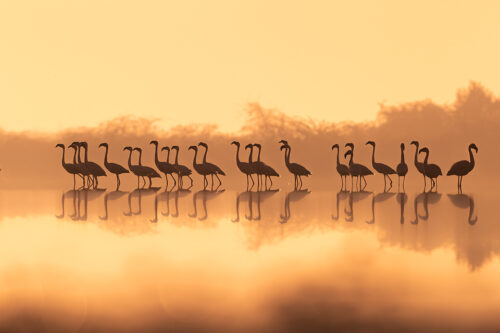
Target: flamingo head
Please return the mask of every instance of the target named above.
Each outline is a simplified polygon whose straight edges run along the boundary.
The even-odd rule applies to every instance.
[[[236,141],[232,141],[231,144],[233,144],[237,146],[240,146],[240,143]]]
[[[369,145],[373,145],[371,146],[375,147],[375,142],[373,141],[368,141],[364,144]]]
[[[137,151],[141,153],[142,153],[142,148],[138,147],[134,147],[136,148],[133,148],[133,150]]]
[[[165,146],[161,148],[161,151],[168,150],[166,151],[170,151],[170,147],[166,146]]]
[[[350,147],[352,151],[354,148],[354,144],[352,143],[347,143],[346,142],[345,147]]]
[[[207,144],[203,142],[199,142],[198,145],[198,146],[202,146],[206,148],[208,148],[208,145]]]
[[[154,144],[156,147],[158,145],[158,141],[157,140],[153,140],[149,143],[152,144]]]
[[[247,144],[245,147],[245,149],[248,149],[253,147],[253,145],[251,144]]]
[[[88,143],[84,141],[83,142],[79,142],[79,146],[84,147],[86,150],[88,147]]]
[[[288,142],[285,140],[281,140],[278,142],[284,145],[288,145]]]
[[[172,150],[176,150],[179,151],[179,146],[175,145],[171,147]]]
[[[127,146],[123,148],[123,151],[127,150],[132,151],[132,147],[128,146]]]
[[[347,158],[348,155],[351,155],[352,157],[352,150],[348,150],[344,155],[344,158]]]
[[[412,142],[409,144],[414,145],[417,147],[419,146],[419,142],[414,140],[415,141],[410,141]]]
[[[99,143],[99,148],[102,147],[108,147],[108,143],[101,143],[100,145]]]
[[[478,152],[478,147],[474,144],[476,143],[472,143],[469,145],[469,149],[473,149],[477,152],[476,153]]]
[[[427,147],[423,147],[425,148],[421,148],[419,151],[419,154],[425,152],[427,154],[429,154],[429,149]]]
[[[405,150],[405,146],[404,143],[402,143],[401,142],[400,147],[403,152]]]
[[[256,147],[259,148],[259,151],[262,147],[261,144],[257,143],[256,143],[252,145]]]
[[[193,149],[195,151],[199,150],[198,149],[198,147],[193,145],[192,145],[190,146],[189,146],[188,150]]]
[[[339,146],[338,144],[335,144],[331,146],[331,148],[333,151],[336,147],[338,150]]]
[[[63,148],[64,150],[64,145],[62,144],[58,144],[54,147],[58,148],[57,147]]]
[[[76,150],[77,148],[77,144],[78,143],[75,142],[71,143],[68,147],[68,148],[72,148]]]
[[[287,144],[283,144],[280,148],[280,150],[287,149],[289,148],[289,145]]]

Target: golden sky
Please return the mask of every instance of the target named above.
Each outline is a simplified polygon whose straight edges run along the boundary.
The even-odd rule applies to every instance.
[[[431,98],[441,103],[453,101],[457,88],[467,87],[469,80],[476,80],[495,92],[500,90],[500,50],[497,35],[500,30],[500,3],[493,1],[419,1],[412,4],[401,1],[233,1],[73,1],[61,0],[29,1],[0,1],[0,93],[1,127],[10,130],[32,130],[51,131],[79,125],[92,125],[124,114],[160,118],[165,126],[195,122],[212,122],[229,131],[239,129],[245,117],[243,110],[248,102],[258,102],[266,107],[277,108],[289,115],[300,115],[319,120],[374,120],[379,102],[396,103]]]

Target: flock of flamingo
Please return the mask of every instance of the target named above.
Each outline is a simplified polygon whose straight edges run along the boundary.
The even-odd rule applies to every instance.
[[[62,148],[62,166],[68,173],[73,175],[74,187],[76,187],[76,176],[82,177],[82,188],[98,188],[98,177],[107,175],[105,170],[96,163],[88,160],[88,142],[73,142],[68,147],[74,150],[73,163],[67,163],[65,159],[65,147],[62,143],[55,146]],[[239,170],[246,175],[247,190],[255,185],[253,175],[257,175],[257,186],[259,190],[263,185],[265,189],[272,187],[272,177],[279,177],[278,173],[270,166],[260,160],[261,144],[246,144],[245,149],[249,149],[248,162],[241,161],[239,157],[240,153],[240,143],[234,140],[231,144],[236,145],[236,163]],[[146,177],[149,181],[149,187],[152,187],[152,178],[161,178],[160,174],[153,167],[142,165],[142,149],[138,147],[124,146],[123,151],[128,151],[128,169],[116,163],[108,162],[108,155],[109,147],[107,143],[101,143],[98,148],[105,147],[104,166],[108,171],[116,176],[117,190],[120,186],[120,174],[131,173],[137,176],[137,187],[140,188],[140,178],[143,182],[142,187],[147,186]],[[177,185],[179,189],[183,189],[183,178],[187,177],[190,181],[189,188],[193,186],[192,171],[189,167],[178,163],[179,146],[163,146],[160,151],[167,151],[167,156],[164,162],[159,160],[159,142],[154,140],[149,143],[155,147],[155,167],[165,175],[166,186],[168,189],[169,175],[173,182],[173,187]],[[346,159],[349,155],[349,161],[347,165],[340,163],[340,148],[338,144],[332,145],[331,150],[337,149],[336,164],[336,169],[341,178],[341,189],[347,188],[347,177],[351,176],[351,192],[355,189],[361,191],[365,189],[367,184],[365,177],[374,173],[367,167],[354,161],[354,143],[346,143],[347,150],[344,155]],[[222,183],[219,175],[225,176],[224,171],[215,164],[207,162],[208,144],[201,142],[196,145],[189,146],[188,150],[194,150],[193,163],[193,169],[203,177],[203,189],[209,185],[208,176],[210,176],[212,190],[214,186],[214,175],[218,182],[217,189]],[[412,141],[410,145],[415,145],[414,164],[419,173],[423,174],[425,191],[427,177],[432,185],[430,191],[437,190],[437,178],[442,175],[441,168],[435,164],[429,163],[429,149],[426,147],[419,149],[419,141]],[[387,178],[390,182],[388,189],[392,188],[392,182],[391,175],[397,175],[399,189],[401,176],[403,180],[403,189],[408,168],[404,155],[405,145],[401,142],[401,160],[395,169],[386,164],[375,161],[375,154],[376,144],[373,140],[365,143],[372,147],[372,168],[384,176],[384,192],[387,188]],[[457,184],[458,192],[462,190],[462,178],[472,171],[475,165],[473,150],[477,153],[479,148],[472,142],[468,148],[469,160],[462,160],[453,164],[446,175],[451,176],[457,176]],[[281,149],[284,153],[285,166],[294,177],[294,189],[302,189],[302,177],[311,175],[310,171],[300,164],[290,162],[291,147],[286,140],[280,140]],[[198,147],[204,147],[204,155],[201,163],[197,163]],[[132,163],[132,155],[135,150],[139,153],[136,165]],[[253,151],[254,147],[258,148],[257,159],[253,160]],[[170,163],[170,152],[175,150],[174,162]],[[418,160],[421,153],[425,154],[423,162]],[[84,156],[82,160],[81,154],[83,150]],[[356,186],[353,184],[356,177]]]

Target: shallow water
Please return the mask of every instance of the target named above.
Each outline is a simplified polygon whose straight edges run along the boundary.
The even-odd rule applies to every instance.
[[[73,331],[193,331],[387,331],[500,330],[500,323],[496,311],[500,305],[500,286],[497,281],[500,271],[500,227],[497,222],[498,194],[482,192],[462,194],[432,193],[357,193],[326,191],[274,191],[270,192],[200,191],[165,192],[161,189],[126,192],[91,191],[0,191],[0,330]]]

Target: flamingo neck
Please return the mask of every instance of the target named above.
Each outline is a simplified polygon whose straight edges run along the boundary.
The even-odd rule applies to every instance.
[[[353,163],[353,154],[350,154],[349,165],[352,165]]]
[[[159,162],[158,153],[158,144],[155,143],[154,146],[155,144],[155,163],[158,167]]]
[[[250,147],[249,160],[249,164],[253,163],[252,162],[253,156],[253,147],[254,146]]]
[[[239,153],[240,149],[240,145],[237,145],[236,154],[236,163],[239,164],[240,164]]]
[[[428,162],[429,152],[425,152],[426,156],[425,154],[424,163],[424,165],[427,166]]]
[[[337,166],[340,165],[339,156],[339,148],[335,148],[337,149],[337,154],[336,158]]]
[[[414,164],[417,165],[418,163],[418,155],[419,145],[417,142],[416,147],[414,159]]]
[[[142,151],[139,151],[139,154],[138,165],[142,166]]]
[[[208,145],[206,148],[205,146],[205,151],[203,159],[203,163],[206,163],[206,159],[208,150]]]
[[[401,163],[405,163],[404,149],[402,147],[401,150]]]
[[[130,170],[132,168],[131,159],[132,154],[132,150],[130,150],[129,153],[128,164]]]
[[[65,148],[63,145],[62,150],[62,165],[64,166],[66,165],[65,160]]]
[[[83,147],[85,148],[84,159],[85,163],[88,163],[88,151],[87,147]]]
[[[257,161],[260,162],[261,147],[258,147],[259,151],[258,149],[258,154]]]
[[[73,147],[74,151],[73,162],[73,164],[76,164],[76,158],[77,148],[75,147]]]
[[[178,157],[179,151],[180,150],[176,149],[175,161],[175,165],[178,165]]]
[[[291,148],[289,145],[286,149],[285,154],[285,159],[286,165],[289,165],[290,164],[290,160]]]
[[[108,163],[108,146],[105,146],[105,158],[104,162],[106,166]]]
[[[82,164],[80,163],[82,163],[81,158],[81,148],[78,144],[77,150],[79,151],[77,152],[78,158],[78,163]]]
[[[471,166],[474,167],[475,163],[474,157],[472,152],[472,148],[470,147],[469,146],[469,150],[470,162]]]
[[[167,159],[166,160],[167,164],[171,164],[169,163],[170,153],[170,148],[167,152]]]
[[[196,149],[194,149],[193,165],[194,166],[196,166],[196,162],[198,150]]]
[[[373,145],[372,156],[372,166],[376,165],[375,164],[375,157],[374,159],[375,153],[375,145]]]

